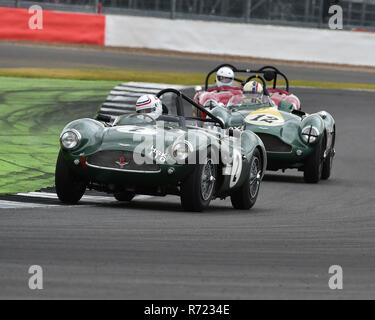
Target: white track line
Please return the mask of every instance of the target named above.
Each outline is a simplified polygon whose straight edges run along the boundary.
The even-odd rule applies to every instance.
[[[122,83],[121,86],[132,87],[138,89],[157,89],[161,90],[166,88],[170,88],[181,89],[186,88],[186,86],[180,85],[174,85],[168,84],[162,83],[164,84],[159,83],[139,82],[125,82],[127,83]]]
[[[60,203],[54,204],[48,204],[36,203],[37,199],[49,199],[58,200],[58,196],[53,193],[33,192],[28,193],[18,193],[17,196],[30,198],[30,202],[20,202],[16,201],[0,200],[0,209],[23,208],[30,208],[28,209],[37,208],[60,207],[65,205]],[[103,196],[83,196],[81,202],[86,203],[82,206],[86,206],[87,202],[89,207],[95,204],[112,203],[119,203],[114,197],[108,196],[109,197]],[[152,196],[139,195],[134,198],[134,200],[145,200],[153,198]]]
[[[114,90],[110,91],[110,95],[115,96],[119,96],[134,97],[132,98],[138,99],[140,97],[140,93],[143,93],[138,91],[136,92],[134,92],[134,93],[127,89],[126,91],[118,91]],[[147,93],[148,92],[144,93],[147,94]]]
[[[113,89],[121,93],[127,93],[138,94],[139,96],[143,94],[155,94],[159,92],[160,91],[159,89],[147,88],[140,88],[125,86],[117,86]],[[113,92],[112,90],[111,92]]]
[[[31,193],[18,193],[17,195],[19,196],[35,198],[37,198],[58,199],[58,198],[57,194],[53,193],[33,192],[29,192]],[[113,196],[91,196],[85,195],[82,197],[82,201],[95,202],[104,202],[102,201],[109,202],[114,202],[116,201]],[[143,200],[147,199],[152,198],[152,196],[148,196],[140,195],[133,198],[136,200]]]
[[[119,96],[109,95],[106,101],[111,102],[132,102],[137,101],[137,98],[135,97]]]
[[[103,108],[112,109],[119,111],[124,110],[129,111],[133,111],[135,114],[135,105],[116,103],[107,102],[103,104]]]
[[[44,204],[32,203],[20,202],[10,201],[0,200],[0,209],[4,209],[21,208],[30,208],[28,209],[35,208],[41,208],[54,207],[58,207],[61,205],[54,205]]]

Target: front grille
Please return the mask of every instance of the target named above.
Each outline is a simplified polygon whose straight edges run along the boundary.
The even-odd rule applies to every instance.
[[[103,168],[113,169],[127,171],[135,171],[156,172],[160,171],[160,167],[157,163],[149,164],[137,164],[135,161],[133,152],[127,151],[101,151],[87,158],[87,164],[98,167]]]
[[[256,134],[260,137],[264,144],[267,152],[283,152],[287,153],[292,151],[292,147],[289,145],[283,142],[281,139],[276,136],[268,134],[262,133],[258,133]]]

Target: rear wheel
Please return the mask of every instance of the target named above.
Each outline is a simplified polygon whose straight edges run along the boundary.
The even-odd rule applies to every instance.
[[[310,183],[318,183],[320,180],[322,176],[324,157],[324,150],[325,146],[324,139],[321,139],[321,140],[316,146],[314,150],[305,163],[304,174],[304,178],[305,182]]]
[[[56,166],[55,178],[56,192],[58,197],[61,202],[68,204],[77,204],[81,199],[85,192],[87,184],[84,180],[74,174],[67,165],[64,159],[60,150]]]
[[[185,180],[181,186],[181,203],[183,208],[187,211],[200,212],[209,206],[209,204],[214,195],[216,185],[217,173],[217,166],[213,160],[209,156],[204,165],[197,165],[191,175]]]
[[[249,173],[248,177],[240,188],[233,190],[231,196],[231,200],[232,204],[235,209],[244,210],[248,210],[254,206],[256,202],[259,192],[261,180],[262,170],[262,163],[259,150],[257,149],[254,153],[251,160],[250,165]]]
[[[124,202],[129,202],[135,197],[135,193],[129,192],[122,192],[120,193],[115,193],[114,196],[117,201]]]

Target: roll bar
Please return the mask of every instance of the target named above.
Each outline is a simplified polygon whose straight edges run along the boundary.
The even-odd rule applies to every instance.
[[[169,88],[162,90],[156,95],[159,98],[163,95],[167,93],[172,93],[177,95],[177,115],[178,115],[180,119],[185,119],[184,110],[182,100],[185,100],[207,116],[219,124],[222,129],[225,129],[225,124],[218,118],[199,104],[197,103],[181,92],[175,89]],[[185,121],[184,122],[179,124],[185,127]]]
[[[208,89],[209,78],[221,68],[224,67],[228,67],[232,69],[234,73],[260,74],[262,74],[265,80],[268,81],[272,81],[273,79],[273,88],[276,89],[277,85],[277,76],[279,75],[285,80],[286,84],[286,91],[290,92],[289,91],[289,81],[285,74],[280,71],[280,70],[273,66],[265,66],[258,70],[244,69],[239,69],[234,66],[230,64],[223,64],[218,66],[207,74],[205,82],[205,91],[209,90]],[[247,82],[249,81],[245,81],[241,79],[235,78],[234,80],[240,83],[243,85]]]

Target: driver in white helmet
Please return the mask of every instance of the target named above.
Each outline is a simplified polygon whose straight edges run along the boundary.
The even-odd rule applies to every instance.
[[[217,87],[224,87],[229,86],[229,87],[233,85],[234,77],[234,73],[232,69],[228,67],[221,67],[217,72],[216,77],[216,81]]]
[[[256,81],[249,81],[251,82],[247,82],[243,88],[243,99],[251,103],[263,103],[263,85]]]
[[[158,98],[154,95],[143,95],[137,100],[136,107],[136,113],[139,114],[146,114],[156,120],[162,115],[163,110],[162,103],[159,98]]]

